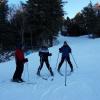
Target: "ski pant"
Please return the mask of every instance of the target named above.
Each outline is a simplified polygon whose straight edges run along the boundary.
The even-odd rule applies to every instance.
[[[58,71],[60,71],[60,69],[64,61],[66,60],[70,66],[71,70],[72,73],[73,71],[73,66],[70,60],[70,57],[69,56],[65,58],[63,57],[62,56],[61,61],[58,66]]]
[[[24,69],[24,64],[20,64],[16,66],[16,68],[15,72],[13,76],[13,80],[20,80]]]
[[[39,74],[43,66],[44,63],[44,61],[52,77],[54,75],[49,63],[48,59],[40,59],[40,65],[38,69],[38,72]]]

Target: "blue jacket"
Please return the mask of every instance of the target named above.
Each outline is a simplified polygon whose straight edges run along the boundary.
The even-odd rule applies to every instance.
[[[66,58],[70,55],[68,54],[71,53],[71,47],[70,49],[69,45],[63,45],[60,49],[59,47],[59,52],[62,53],[62,58]]]

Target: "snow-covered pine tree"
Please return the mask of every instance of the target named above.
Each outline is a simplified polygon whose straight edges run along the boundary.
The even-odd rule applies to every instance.
[[[30,31],[31,31],[33,40],[34,40],[34,44],[32,45],[37,45],[43,42],[44,41],[48,42],[49,45],[49,41],[52,46],[53,37],[54,38],[56,36],[61,28],[63,21],[62,23],[63,19],[63,10],[62,8],[63,6],[61,1],[63,0],[28,0],[26,5],[27,21],[27,27],[29,27]]]

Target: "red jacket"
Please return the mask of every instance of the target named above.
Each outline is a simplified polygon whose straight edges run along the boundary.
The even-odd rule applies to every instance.
[[[16,49],[15,54],[16,64],[24,63],[25,59],[23,51],[19,49]]]

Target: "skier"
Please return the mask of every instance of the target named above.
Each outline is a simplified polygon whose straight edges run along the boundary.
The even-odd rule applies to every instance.
[[[40,76],[40,72],[43,66],[44,61],[46,65],[51,75],[51,76],[55,76],[54,75],[49,63],[48,56],[52,56],[51,52],[50,54],[49,51],[46,45],[42,46],[42,47],[39,51],[40,61],[40,65],[37,72],[37,75]]]
[[[59,52],[62,53],[61,61],[60,62],[58,66],[58,70],[57,68],[58,72],[60,72],[60,69],[64,61],[66,60],[70,66],[71,70],[72,73],[73,71],[73,66],[70,60],[69,52],[70,53],[71,53],[71,49],[69,45],[68,45],[66,41],[64,41],[64,43],[62,47],[60,49],[59,47]]]
[[[29,61],[28,60],[28,59],[24,57],[24,54],[22,49],[22,45],[20,44],[18,44],[15,52],[15,55],[16,67],[15,73],[14,73],[12,81],[15,82],[24,82],[22,78],[21,78],[23,71],[24,67],[24,63]]]

